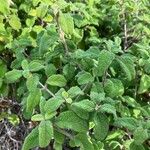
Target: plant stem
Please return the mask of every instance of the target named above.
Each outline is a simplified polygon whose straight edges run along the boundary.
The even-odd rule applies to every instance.
[[[60,39],[61,40],[64,47],[65,48],[65,52],[67,56],[69,55],[69,51],[68,48],[65,37],[65,34],[62,29],[59,23],[59,19],[58,21],[59,15],[59,11],[56,9],[54,9],[54,14],[57,25],[59,31],[59,35]]]
[[[39,85],[48,93],[53,97],[55,97],[55,95],[45,86],[40,82],[39,81]]]

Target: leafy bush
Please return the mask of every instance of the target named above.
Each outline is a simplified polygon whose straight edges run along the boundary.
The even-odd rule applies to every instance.
[[[36,125],[26,137],[21,150],[28,150],[37,147],[45,148],[51,143],[53,149],[61,150],[66,144],[70,149],[80,147],[81,150],[101,150],[105,149],[118,150],[123,149],[138,150],[148,150],[150,143],[150,110],[148,101],[150,97],[150,47],[149,43],[150,29],[149,30],[150,17],[149,12],[150,4],[149,0],[142,0],[138,1],[127,0],[123,1],[117,0],[88,0],[84,1],[74,0],[70,1],[58,0],[1,0],[0,11],[0,89],[1,97],[14,99],[21,104],[23,118],[27,121],[32,120]]]

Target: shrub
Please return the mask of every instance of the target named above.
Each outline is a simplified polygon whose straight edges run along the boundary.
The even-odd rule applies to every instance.
[[[116,150],[121,149],[140,150],[149,149],[150,125],[150,111],[149,107],[150,89],[150,51],[149,40],[150,32],[149,25],[150,17],[149,13],[150,4],[149,0],[134,1],[130,0],[123,1],[115,0],[93,0],[83,1],[74,0],[70,1],[58,0],[16,0],[12,1],[8,0],[1,0],[0,11],[0,91],[1,97],[14,99],[21,105],[23,118],[27,121],[31,120],[36,125],[26,137],[21,150],[28,150],[37,147],[44,148],[51,144],[53,149],[60,150],[67,145],[70,149],[79,147],[82,150],[99,150],[106,149]]]

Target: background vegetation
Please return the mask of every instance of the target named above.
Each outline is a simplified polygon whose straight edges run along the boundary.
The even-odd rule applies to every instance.
[[[84,150],[150,150],[150,109],[149,105],[150,93],[150,15],[150,0],[62,0],[0,0],[0,113],[0,150],[11,149],[24,150],[44,148],[46,149],[65,150],[77,149]]]

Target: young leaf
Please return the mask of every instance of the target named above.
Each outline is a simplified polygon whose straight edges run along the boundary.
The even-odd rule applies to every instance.
[[[96,113],[94,116],[94,121],[95,125],[94,130],[94,135],[96,139],[101,141],[105,139],[108,133],[109,127],[109,123],[108,119],[106,115],[101,113]]]
[[[103,76],[105,72],[111,64],[115,57],[116,56],[112,53],[108,51],[104,50],[102,50],[99,55],[98,64],[97,71],[98,69],[98,76]]]
[[[6,73],[5,76],[8,84],[9,83],[13,83],[17,81],[22,75],[22,70],[18,70],[14,69],[13,70]]]
[[[17,17],[19,16],[13,15],[11,16],[10,17],[9,23],[10,25],[13,29],[18,31],[21,27],[21,23],[19,18]]]
[[[34,121],[40,121],[44,120],[44,116],[41,114],[37,114],[33,116],[32,116],[31,120]]]
[[[22,149],[23,150],[28,150],[33,148],[39,145],[39,136],[38,127],[37,127],[30,132],[32,133],[29,133],[29,134],[25,139]]]
[[[72,18],[70,14],[64,13],[60,13],[59,16],[59,22],[62,29],[66,34],[73,34],[74,26],[73,18]]]
[[[95,106],[94,102],[87,99],[83,100],[82,100],[78,102],[73,103],[72,106],[73,107],[77,107],[82,109],[88,112],[90,112],[94,111],[95,107]]]
[[[21,64],[23,70],[28,70],[28,61],[25,59],[24,59]]]
[[[63,75],[57,74],[58,75],[53,75],[48,78],[47,80],[47,84],[54,86],[63,87],[66,85],[67,81]]]
[[[57,118],[56,121],[56,125],[61,128],[66,128],[71,129],[78,132],[86,132],[88,129],[88,125],[86,121],[78,117],[74,112],[70,111],[64,111],[66,112],[62,112]]]
[[[52,123],[48,120],[46,121],[41,121],[38,128],[39,132],[39,146],[42,148],[48,146],[48,143],[49,145],[51,138],[52,140],[53,134],[53,128]]]
[[[145,74],[143,75],[142,76],[140,82],[139,88],[138,91],[139,94],[145,93],[147,90],[148,92],[148,90],[150,87],[150,76]]]
[[[6,15],[8,14],[10,10],[9,9],[9,1],[7,0],[1,0],[0,11],[2,13]]]

